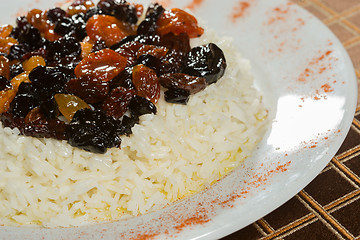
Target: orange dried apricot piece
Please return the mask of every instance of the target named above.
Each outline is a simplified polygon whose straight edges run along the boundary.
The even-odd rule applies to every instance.
[[[113,16],[103,15],[93,15],[88,21],[86,25],[86,31],[88,35],[93,42],[96,42],[97,40],[101,40],[105,41],[106,45],[109,47],[119,42],[124,38],[129,35],[135,34],[135,30],[133,26],[120,21]]]
[[[132,73],[132,77],[133,83],[137,91],[137,95],[145,98],[155,104],[158,100],[160,97],[160,85],[155,71],[149,68],[144,65],[140,64],[141,65],[136,65],[133,69]]]
[[[177,8],[173,8],[173,9],[165,11],[159,18],[157,22],[158,26],[157,33],[161,35],[165,35],[171,32],[177,35],[182,33],[186,33],[190,38],[194,38],[199,37],[204,33],[204,29],[198,26],[198,23],[195,17],[188,13],[182,10]]]
[[[81,109],[90,108],[90,106],[84,101],[80,98],[74,95],[68,94],[56,94],[54,97],[57,104],[59,110],[68,121],[71,121],[74,115],[77,111]]]
[[[32,57],[22,63],[22,64],[24,71],[28,71],[29,72],[35,68],[39,66],[46,66],[46,63],[44,58],[40,56],[32,56]]]
[[[0,91],[0,114],[1,114],[8,111],[10,107],[10,104],[16,95],[17,91],[13,89],[7,89]]]
[[[4,56],[0,56],[0,75],[1,75],[7,78],[8,80],[10,77],[10,64],[9,59]]]
[[[0,27],[0,38],[4,38],[9,37],[13,29],[14,28],[10,25],[4,25]]]
[[[127,63],[127,59],[116,52],[107,48],[90,54],[86,57],[76,66],[75,71],[75,75],[79,78],[87,75],[102,81],[108,81],[112,79],[125,69]]]
[[[11,45],[12,46],[18,44],[18,41],[15,39],[10,37],[6,37],[4,38],[0,38],[0,52],[7,54],[11,53],[10,52]]]
[[[93,46],[94,45],[88,42],[81,42],[80,45],[81,43],[81,48],[82,52],[81,53],[81,57],[84,58],[90,54],[92,50]]]

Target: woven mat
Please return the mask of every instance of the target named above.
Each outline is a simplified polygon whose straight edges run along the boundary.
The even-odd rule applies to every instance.
[[[238,239],[244,240],[251,239],[285,239],[304,240],[322,239],[326,240],[335,239],[360,239],[360,106],[358,97],[358,107],[349,133],[341,147],[329,164],[315,179],[298,194],[276,210],[243,229],[225,238],[225,240]],[[292,0],[315,15],[335,33],[347,50],[353,62],[358,80],[360,83],[360,0]]]

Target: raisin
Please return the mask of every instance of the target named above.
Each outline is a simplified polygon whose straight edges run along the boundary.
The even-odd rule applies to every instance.
[[[0,38],[0,52],[6,54],[7,56],[10,52],[11,47],[14,45],[18,44],[17,40],[13,38],[9,37],[5,37],[7,38]]]
[[[73,23],[72,19],[67,17],[63,17],[62,19],[57,22],[55,27],[54,29],[55,33],[60,34],[58,35],[65,36],[67,34],[68,34],[74,30],[73,27]]]
[[[147,54],[151,55],[157,58],[159,58],[163,57],[167,54],[168,50],[166,47],[151,45],[144,45],[137,51],[137,55],[138,59],[141,55]]]
[[[49,44],[46,55],[46,60],[50,61],[59,62],[61,59],[66,58],[80,57],[81,55],[81,45],[74,37],[66,36]]]
[[[22,64],[14,64],[10,66],[10,78],[8,79],[11,79],[20,74],[24,72],[24,68],[23,70]]]
[[[92,16],[97,15],[102,15],[106,14],[99,8],[97,7],[93,7],[91,8],[85,13],[84,17],[84,21],[87,22]]]
[[[95,42],[92,48],[91,52],[94,52],[99,51],[103,49],[107,48],[105,41],[101,40],[99,40]]]
[[[101,11],[105,14],[109,15],[113,15],[113,12],[117,5],[116,1],[118,0],[100,0],[97,5],[98,8],[102,10]]]
[[[64,140],[66,139],[65,135],[65,131],[66,127],[65,123],[57,119],[51,119],[49,120],[40,118],[40,119],[35,120],[25,125],[25,126],[21,131],[24,135],[29,136],[40,138],[54,138],[60,140]]]
[[[135,87],[132,81],[132,67],[127,67],[119,74],[109,82],[109,84],[111,88],[115,88],[119,86],[122,87],[130,89],[135,89]]]
[[[32,71],[35,67],[40,66],[44,66],[46,65],[45,60],[43,57],[39,56],[34,56],[30,58],[22,63],[24,71]]]
[[[121,125],[121,129],[120,134],[123,135],[128,135],[132,134],[132,130],[130,129],[139,121],[135,118],[131,118],[125,115],[124,115],[122,119]]]
[[[10,81],[5,77],[4,76],[0,75],[0,91],[5,90],[3,89],[10,88],[11,86]]]
[[[131,100],[135,95],[135,90],[128,89],[121,87],[117,87],[111,91],[110,96],[104,101],[102,105],[102,109],[105,111],[108,116],[111,116],[117,119],[121,118],[125,113],[127,110]]]
[[[142,64],[152,69],[159,75],[163,67],[162,64],[161,60],[152,55],[146,54],[145,55],[141,55],[138,59],[137,58],[136,65]]]
[[[185,59],[184,68],[182,72],[192,76],[205,77],[208,84],[214,83],[223,76],[227,65],[223,51],[216,45],[212,43],[205,45],[196,47],[191,50]]]
[[[206,88],[207,84],[206,79],[202,77],[200,77],[192,76],[181,73],[172,73],[174,74],[170,74],[162,75],[159,79],[159,83],[164,87],[170,89],[181,89],[186,90],[190,92],[190,94],[194,94]]]
[[[30,11],[29,11],[26,18],[31,25],[36,28],[39,32],[43,34],[45,38],[51,41],[53,41],[59,38],[59,37],[54,31],[55,26],[49,21],[48,20],[46,11],[43,11],[38,9],[34,9]]]
[[[129,35],[133,35],[135,31],[132,26],[120,21],[113,16],[103,15],[93,15],[88,21],[86,25],[86,31],[88,35],[92,41],[100,40],[101,39],[105,41],[107,46],[109,47],[119,42],[124,38]]]
[[[21,60],[29,51],[27,46],[23,44],[16,44],[18,45],[13,45],[10,47],[10,51],[8,56],[10,60]]]
[[[158,27],[157,22],[159,18],[163,13],[165,10],[160,4],[156,3],[150,5],[147,10],[145,19],[140,23],[137,30],[137,34],[140,35],[151,35],[155,34]]]
[[[186,105],[189,100],[190,94],[191,93],[187,90],[183,89],[169,89],[164,93],[165,99],[167,102],[172,103],[182,104]]]
[[[137,55],[137,51],[144,45],[134,41],[130,41],[132,42],[127,42],[117,48],[115,51],[121,55],[127,58],[127,66],[129,66],[133,65],[136,61]]]
[[[122,3],[118,5],[117,5],[114,10],[114,15],[118,20],[132,24],[136,24],[138,20],[137,14],[137,10],[135,7],[135,6],[127,4],[128,3]]]
[[[119,122],[113,118],[108,116],[103,112],[99,110],[93,110],[85,108],[87,109],[82,109],[76,112],[70,124],[66,128],[65,134],[68,139],[68,141],[72,146],[81,148],[87,151],[90,151],[96,153],[105,153],[108,148],[115,147],[119,147],[121,142],[119,135]]]
[[[96,78],[93,78],[89,76],[82,76],[84,77],[76,78],[71,80],[66,84],[66,88],[67,92],[71,93],[79,97],[88,103],[96,103],[105,100],[109,92],[109,84],[106,82]]]
[[[13,27],[10,25],[4,25],[0,27],[0,38],[4,38],[9,37],[13,30]]]
[[[38,107],[33,108],[30,112],[29,110],[29,112],[26,116],[24,120],[24,123],[27,124],[37,121],[41,119],[45,119],[44,115],[40,112],[40,108]]]
[[[129,105],[129,109],[133,118],[137,118],[142,115],[147,114],[156,114],[157,110],[155,105],[150,101],[140,96],[134,96],[131,100]]]
[[[85,13],[91,8],[95,6],[95,4],[90,0],[76,0],[68,7],[67,11],[67,15],[71,15],[70,16],[80,13]]]
[[[66,16],[66,12],[62,9],[58,7],[54,8],[53,8],[47,11],[47,19],[51,22],[55,24],[60,21]]]
[[[55,119],[58,117],[59,113],[57,104],[53,96],[50,97],[50,98],[45,101],[41,102],[40,105],[40,111],[46,118],[47,119]]]
[[[37,104],[36,100],[35,100],[34,96],[26,94],[17,94],[11,102],[10,105],[10,109],[9,111],[15,116],[17,116],[23,118],[27,115],[30,110],[34,108]]]
[[[92,76],[92,77],[102,81],[108,81],[116,76],[125,69],[127,63],[127,59],[114,51],[110,49],[104,49],[90,54],[86,57],[76,66],[75,70],[75,74],[78,78],[87,75]]]
[[[165,35],[171,32],[177,35],[182,33],[186,33],[190,38],[194,38],[199,37],[204,33],[204,29],[198,26],[196,18],[183,10],[177,8],[173,8],[173,9],[165,11],[159,18],[157,22],[158,25],[157,32],[160,35]]]
[[[147,99],[155,104],[158,100],[160,96],[160,85],[158,81],[157,75],[155,71],[141,64],[142,65],[136,65],[133,69],[132,76],[132,80],[137,91],[137,95],[140,96],[147,98]]]

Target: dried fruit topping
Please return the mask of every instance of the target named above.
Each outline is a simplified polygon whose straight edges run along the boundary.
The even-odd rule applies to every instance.
[[[65,133],[68,139],[69,143],[73,146],[81,148],[85,150],[90,151],[96,153],[106,153],[107,148],[118,147],[120,146],[121,140],[119,134],[120,123],[113,118],[108,116],[100,110],[82,109],[76,112],[70,124],[66,126],[66,129]]]
[[[157,22],[158,26],[157,33],[161,35],[165,35],[171,32],[177,35],[182,33],[186,33],[190,38],[194,38],[199,37],[203,34],[204,30],[203,28],[199,27],[196,18],[183,10],[177,8],[173,8],[173,9],[165,11],[159,18]]]
[[[97,153],[105,153],[107,148],[120,147],[121,135],[132,133],[132,127],[139,122],[139,116],[146,114],[157,114],[156,104],[161,95],[161,86],[167,89],[164,93],[165,99],[168,103],[187,104],[191,94],[196,94],[210,84],[216,82],[224,73],[227,64],[222,50],[213,43],[191,49],[189,39],[203,35],[203,30],[192,15],[180,9],[165,10],[159,3],[150,4],[146,11],[144,21],[138,22],[145,8],[139,4],[130,4],[123,0],[101,0],[95,5],[92,0],[76,0],[65,10],[56,7],[46,11],[35,9],[29,11],[27,15],[17,18],[16,26],[6,25],[0,27],[0,120],[4,127],[18,128],[21,134],[36,137],[48,137],[67,141],[73,146]]]
[[[24,71],[31,71],[35,68],[39,66],[46,66],[46,63],[44,58],[40,56],[32,56],[32,57],[22,63]]]
[[[117,119],[121,118],[125,113],[128,109],[131,100],[135,95],[135,90],[122,87],[117,87],[111,91],[110,96],[104,101],[102,105],[102,109],[105,111],[108,116],[111,116]]]
[[[96,103],[104,101],[107,97],[109,92],[109,85],[108,83],[97,78],[91,77],[87,75],[84,76],[79,78],[76,78],[70,80],[70,81],[66,83],[66,88],[67,92],[71,93],[78,96],[79,97],[88,103]]]
[[[59,110],[68,121],[71,121],[74,115],[78,110],[86,108],[90,108],[90,106],[84,101],[80,98],[74,95],[68,94],[55,94],[54,97],[59,109]]]
[[[167,102],[171,103],[175,103],[182,104],[186,105],[189,100],[190,94],[191,93],[187,90],[181,89],[169,89],[164,93],[165,99]]]
[[[86,57],[76,66],[75,71],[75,76],[80,77],[87,75],[102,81],[109,81],[125,69],[127,63],[127,59],[114,51],[110,49],[104,49],[97,52],[90,54]]]
[[[95,42],[95,41],[100,40],[104,40],[107,46],[109,47],[119,42],[127,36],[134,34],[135,30],[132,26],[123,22],[112,16],[104,15],[93,15],[88,21],[86,25],[86,31],[91,40]]]
[[[181,73],[172,73],[163,75],[159,78],[159,83],[164,87],[170,89],[182,89],[187,91],[191,94],[194,94],[206,88],[207,84],[205,78],[201,77],[192,76]]]
[[[208,84],[214,83],[223,76],[227,65],[223,51],[219,47],[213,43],[211,43],[206,45],[200,46],[193,48],[185,59],[184,68],[181,72],[194,76],[205,77]]]
[[[160,85],[155,71],[141,64],[142,65],[136,65],[133,69],[132,76],[132,80],[135,87],[137,91],[137,95],[145,98],[154,103],[156,103],[160,97]]]
[[[68,8],[67,10],[67,14],[71,16],[80,13],[86,13],[90,8],[95,6],[95,4],[90,0],[75,0]]]

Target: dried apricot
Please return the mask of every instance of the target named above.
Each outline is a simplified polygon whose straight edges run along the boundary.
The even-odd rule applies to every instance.
[[[93,46],[94,45],[88,42],[80,42],[81,46],[81,57],[84,58],[90,54],[92,50]]]
[[[9,59],[4,56],[0,56],[0,75],[1,75],[7,78],[8,79],[10,79],[10,64]]]
[[[68,94],[56,94],[54,97],[59,109],[59,110],[68,121],[71,121],[74,115],[78,110],[86,108],[90,108],[90,106],[84,101],[80,98],[74,95]]]
[[[88,21],[86,25],[86,31],[91,40],[95,42],[95,41],[100,40],[104,40],[107,46],[109,47],[119,42],[127,36],[135,34],[135,30],[133,26],[120,21],[113,16],[103,15],[93,15]]]
[[[40,56],[32,56],[32,57],[22,63],[22,64],[24,71],[28,71],[29,72],[33,70],[35,68],[39,66],[46,66],[46,63],[44,58]]]
[[[9,37],[13,29],[14,28],[10,25],[4,25],[0,27],[0,38],[4,38]]]
[[[149,68],[144,65],[140,64],[141,65],[136,65],[133,69],[132,75],[132,79],[135,87],[137,91],[137,95],[143,97],[147,99],[153,103],[157,102],[160,96],[160,85],[158,81],[157,75],[155,71]]]
[[[125,69],[127,63],[127,59],[114,51],[110,49],[104,49],[90,54],[86,57],[76,66],[75,70],[75,74],[78,78],[87,75],[91,76],[98,79],[102,81],[108,81],[116,76]]]
[[[194,38],[199,37],[204,33],[204,29],[198,26],[196,18],[190,14],[182,10],[177,8],[173,8],[173,9],[162,12],[164,13],[160,17],[157,22],[158,26],[157,33],[161,35],[165,35],[171,32],[177,35],[181,33],[186,33],[190,38]]]

